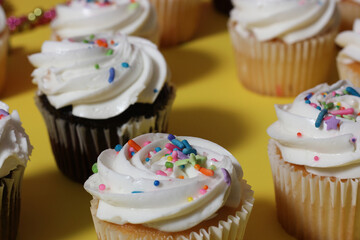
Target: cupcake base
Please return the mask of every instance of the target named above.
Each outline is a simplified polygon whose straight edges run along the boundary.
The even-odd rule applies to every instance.
[[[156,100],[153,104],[141,104],[137,103],[131,106],[123,113],[113,118],[102,120],[87,119],[73,116],[71,113],[71,107],[62,108],[57,110],[49,103],[45,95],[36,96],[35,101],[45,121],[47,128],[54,156],[59,169],[68,177],[77,182],[84,183],[88,177],[92,174],[92,166],[96,161],[99,154],[104,150],[109,148],[113,148],[118,144],[124,145],[128,140],[145,133],[152,132],[167,132],[167,127],[168,117],[175,94],[175,90],[172,86],[165,84],[158,96]]]
[[[340,61],[342,60],[337,60],[337,65],[339,73],[340,79],[344,80],[348,80],[352,82],[355,87],[360,87],[360,64],[359,62],[355,62],[350,64],[345,64]]]
[[[255,37],[243,37],[235,30],[235,23],[230,21],[228,26],[233,43],[238,74],[239,79],[245,87],[255,92],[266,95],[277,96],[295,96],[300,93],[328,80],[329,73],[334,62],[333,57],[335,53],[335,46],[334,42],[337,32],[337,26],[327,33],[323,35],[292,44],[287,44],[279,40],[275,40],[262,42],[257,41]]]
[[[137,239],[158,240],[190,239],[193,240],[220,240],[224,239],[231,240],[238,240],[242,239],[245,232],[246,225],[254,202],[253,193],[250,186],[246,184],[246,180],[242,180],[241,184],[243,190],[241,203],[237,209],[235,209],[224,207],[219,211],[217,216],[212,219],[203,222],[197,226],[185,231],[172,233],[168,232],[164,232],[140,225],[131,224],[119,225],[107,222],[99,219],[96,216],[99,199],[93,199],[91,202],[91,211],[98,239],[109,240]]]
[[[11,171],[10,174],[0,179],[0,216],[0,240],[15,240],[16,238],[19,224],[20,210],[20,194],[21,184],[25,168],[25,167],[19,165],[16,169]]]
[[[280,151],[277,147],[274,140],[270,140],[268,147],[268,151],[273,175],[275,190],[278,220],[286,231],[298,239],[337,240],[339,239],[346,240],[360,239],[360,179],[338,179],[334,177],[322,177],[311,174],[306,171],[304,167],[288,163],[283,160]]]

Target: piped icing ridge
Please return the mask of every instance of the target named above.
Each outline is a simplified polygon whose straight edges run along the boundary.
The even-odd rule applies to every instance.
[[[137,103],[153,103],[157,97],[168,77],[167,65],[164,58],[155,45],[145,39],[118,34],[92,36],[83,39],[78,37],[75,41],[65,40],[60,42],[54,41],[45,41],[42,47],[42,52],[29,56],[30,62],[37,68],[32,72],[33,82],[38,85],[41,94],[45,94],[52,106],[57,109],[71,105],[74,116],[92,119],[106,119],[119,115],[131,105]]]
[[[353,27],[353,31],[346,31],[342,32],[337,36],[335,40],[337,44],[338,45],[343,48],[339,53],[338,57],[337,58],[338,60],[345,64],[350,64],[354,62],[360,62],[360,19],[355,19]]]
[[[355,88],[349,81],[342,80],[332,85],[322,84],[315,87],[298,95],[292,104],[282,105],[275,105],[276,113],[279,119],[267,129],[268,134],[274,139],[281,152],[283,159],[288,162],[299,165],[304,165],[309,172],[323,176],[332,176],[342,178],[360,178],[360,152],[359,148],[360,126],[359,122],[360,102],[359,88]]]
[[[63,39],[65,38],[82,37],[92,34],[101,34],[105,33],[112,34],[117,32],[129,35],[144,37],[149,36],[153,36],[158,31],[157,18],[154,8],[148,0],[138,0],[134,1],[130,0],[112,0],[100,1],[96,0],[92,1],[82,0],[73,0],[65,4],[56,5],[56,18],[52,21],[51,26],[57,35]]]
[[[230,14],[230,24],[234,24],[236,31],[244,37],[254,36],[259,41],[267,41],[277,39],[281,40],[288,44],[298,42],[319,35],[323,34],[339,24],[339,16],[336,4],[336,0],[232,0],[234,7]]]
[[[97,164],[93,168],[94,174],[85,182],[84,186],[87,191],[100,201],[96,215],[100,219],[117,224],[140,224],[166,232],[175,232],[188,229],[211,217],[215,216],[217,211],[223,206],[238,207],[240,203],[241,191],[240,181],[243,175],[241,167],[235,158],[226,150],[217,144],[199,138],[189,137],[178,137],[159,133],[142,135],[131,140],[123,147],[118,145],[113,149],[106,150],[99,155]]]
[[[28,135],[25,132],[21,125],[20,118],[17,111],[15,110],[9,113],[9,107],[4,103],[0,101],[0,178],[1,178],[7,175],[18,166],[22,166],[26,167],[28,159],[31,154],[33,148],[30,143]]]

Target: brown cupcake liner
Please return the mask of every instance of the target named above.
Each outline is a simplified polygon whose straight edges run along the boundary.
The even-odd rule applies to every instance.
[[[253,192],[245,180],[241,180],[242,194],[241,206],[239,206],[238,210],[234,209],[233,214],[227,216],[226,221],[220,221],[214,226],[211,225],[206,227],[202,225],[199,231],[195,232],[191,232],[186,235],[178,234],[173,234],[173,236],[155,229],[146,230],[136,229],[136,225],[130,229],[111,223],[101,220],[96,216],[99,199],[93,199],[91,202],[91,208],[90,208],[94,224],[98,239],[115,240],[131,239],[162,240],[174,240],[172,239],[182,240],[239,240],[243,239],[247,223],[254,203]],[[221,209],[218,213],[221,214]]]
[[[302,92],[328,80],[330,70],[334,63],[333,58],[335,51],[335,47],[334,40],[338,31],[338,27],[336,26],[326,34],[292,44],[287,44],[281,41],[277,40],[261,42],[257,41],[255,37],[242,37],[235,29],[235,23],[229,21],[228,25],[234,48],[239,80],[247,88],[261,94],[275,96],[295,96]]]
[[[7,59],[8,49],[8,42],[9,34],[8,30],[3,31],[5,32],[0,33],[0,90],[1,92],[5,84],[6,74]]]
[[[360,4],[350,0],[342,0],[338,2],[338,7],[340,12],[341,18],[340,31],[348,30],[352,30],[353,28],[353,24],[356,18],[360,18]]]
[[[20,213],[20,194],[21,184],[25,168],[24,166],[19,166],[10,172],[10,174],[0,179],[0,215],[1,213],[0,222],[0,240],[15,240],[17,235],[19,223]]]
[[[165,47],[173,46],[179,43],[187,41],[193,38],[198,28],[200,20],[201,12],[202,0],[149,0],[154,5],[157,12],[160,29],[160,46]]]
[[[337,59],[337,66],[340,78],[340,79],[344,80],[348,80],[352,82],[355,87],[360,87],[360,74],[354,71],[350,68],[348,64],[344,64],[340,59]]]
[[[299,166],[288,163],[283,160],[274,140],[269,140],[268,150],[274,181],[277,210],[278,219],[280,223],[287,232],[299,239],[336,240],[349,240],[360,239],[360,179],[338,179],[334,177],[322,177],[308,173],[304,167]]]
[[[167,130],[169,115],[174,98],[174,94],[168,101],[166,106],[159,108],[155,114],[149,117],[143,116],[130,118],[126,123],[119,125],[100,126],[92,124],[92,119],[80,123],[69,119],[62,118],[51,112],[45,107],[38,96],[35,97],[36,104],[42,114],[47,127],[50,140],[54,156],[58,167],[64,175],[77,182],[84,183],[92,173],[92,166],[97,160],[98,155],[104,150],[109,148],[113,148],[118,144],[124,145],[128,140],[145,133],[154,132],[166,132]]]

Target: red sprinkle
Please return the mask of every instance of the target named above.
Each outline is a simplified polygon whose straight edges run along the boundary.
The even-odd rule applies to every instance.
[[[299,131],[297,134],[298,137],[302,137],[302,135]]]

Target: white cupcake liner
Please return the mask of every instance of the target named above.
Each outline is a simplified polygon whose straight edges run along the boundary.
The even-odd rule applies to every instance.
[[[321,83],[329,80],[329,73],[335,64],[334,60],[335,48],[334,40],[338,31],[336,26],[326,34],[292,44],[287,44],[277,40],[261,42],[257,41],[255,37],[243,37],[235,30],[235,23],[229,21],[228,26],[235,52],[235,56],[239,79],[246,88],[261,94],[276,96],[294,96]]]
[[[339,74],[340,79],[345,79],[351,81],[355,87],[360,87],[360,74],[354,71],[346,64],[344,64],[338,57],[337,62],[337,66]]]
[[[157,12],[160,29],[160,46],[172,46],[177,44],[183,42],[187,41],[193,38],[197,30],[200,21],[202,0],[149,0],[155,7]]]
[[[158,236],[138,236],[134,233],[118,230],[117,225],[98,219],[96,216],[97,211],[98,199],[93,199],[91,202],[91,208],[90,208],[92,215],[96,232],[99,239],[114,240],[134,239],[145,240],[174,240],[172,239],[182,240],[241,240],[245,232],[246,226],[254,203],[253,192],[245,180],[242,180],[241,184],[243,192],[242,195],[242,203],[241,210],[236,212],[234,215],[230,215],[227,219],[227,221],[220,221],[217,226],[211,226],[206,229],[202,228],[199,232],[192,232],[189,237],[181,236],[175,238],[171,236],[170,237]]]
[[[360,183],[359,179],[338,179],[334,177],[323,177],[307,173],[306,170],[301,167],[287,163],[283,160],[274,140],[269,140],[268,151],[274,180],[278,220],[287,232],[299,239],[337,240],[342,239],[346,240],[360,239]]]
[[[348,30],[352,30],[353,28],[353,22],[354,22],[356,18],[360,18],[360,4],[355,2],[356,1],[348,1],[350,0],[344,1],[342,0],[338,2],[338,7],[340,12],[341,18],[341,22],[340,29],[341,31]]]
[[[157,111],[154,116],[148,117],[142,116],[134,118],[130,118],[126,123],[116,126],[106,126],[96,127],[91,125],[92,120],[90,118],[85,125],[67,119],[61,118],[50,112],[43,106],[38,96],[35,97],[36,104],[42,114],[47,127],[52,148],[55,159],[60,170],[71,179],[83,184],[92,173],[91,168],[96,161],[99,154],[104,150],[109,148],[113,148],[118,144],[124,145],[128,140],[145,133],[154,132],[167,132],[169,114],[171,109],[175,94],[172,95],[168,101],[167,105]]]
[[[8,30],[6,30],[1,33],[0,34],[0,91],[2,90],[5,84],[6,74],[7,59],[8,51],[8,42],[9,34]]]
[[[20,194],[21,184],[25,168],[26,167],[20,166],[10,172],[10,174],[0,179],[0,240],[15,240],[16,238],[19,224],[20,210]]]

